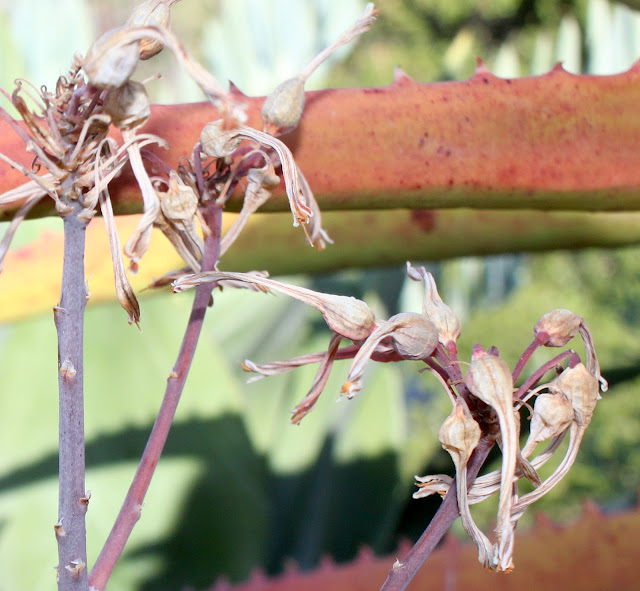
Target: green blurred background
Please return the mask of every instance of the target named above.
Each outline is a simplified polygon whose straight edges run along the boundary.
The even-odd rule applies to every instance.
[[[411,499],[413,475],[453,471],[449,458],[437,444],[437,431],[450,406],[435,382],[412,364],[370,366],[362,393],[353,401],[336,400],[348,366],[339,362],[317,407],[297,428],[289,425],[289,410],[304,396],[313,378],[314,367],[247,385],[238,360],[271,361],[325,348],[330,338],[318,314],[283,298],[229,290],[215,298],[166,450],[146,500],[143,513],[109,588],[153,591],[208,587],[221,575],[241,581],[257,566],[276,574],[291,560],[310,569],[325,555],[348,561],[364,543],[379,553],[392,553],[401,537],[415,538],[424,528],[439,502]],[[511,365],[531,339],[534,321],[550,308],[567,307],[584,316],[593,331],[604,371],[612,386],[600,404],[571,475],[535,507],[560,521],[576,516],[582,499],[595,499],[604,509],[622,509],[634,503],[640,482],[638,372],[640,354],[638,310],[640,259],[636,248],[432,261],[426,251],[423,262],[437,277],[442,295],[463,320],[462,357],[467,358],[473,344],[496,345]],[[310,87],[387,85],[397,64],[418,81],[460,79],[471,75],[478,54],[498,76],[541,74],[561,59],[569,71],[604,74],[624,71],[640,54],[640,19],[630,6],[598,0],[556,1],[381,0],[382,15],[371,32],[311,78]],[[89,306],[87,313],[86,348],[87,486],[93,493],[87,518],[90,562],[95,558],[118,511],[153,421],[188,315],[191,295],[142,297],[142,333],[127,325],[117,304]],[[0,591],[52,589],[57,548],[51,531],[57,515],[57,405],[55,329],[49,314],[0,326],[0,369],[4,406],[0,426]],[[174,30],[189,49],[222,80],[231,78],[246,94],[264,94],[300,68],[354,19],[365,3],[355,0],[184,0],[173,8]],[[96,35],[125,21],[134,3],[119,1],[6,2],[0,2],[0,83],[7,90],[17,76],[52,87],[76,50],[85,52]],[[406,283],[404,269],[343,270],[331,275],[291,279],[318,289],[362,297],[383,316],[421,309],[421,286]],[[161,71],[165,79],[148,84],[154,101],[168,103],[202,100],[195,85],[177,70],[172,56],[164,54],[136,72],[137,80]],[[25,223],[18,233],[16,247],[47,230],[60,231],[58,219]],[[489,528],[495,506],[474,508],[479,521]]]

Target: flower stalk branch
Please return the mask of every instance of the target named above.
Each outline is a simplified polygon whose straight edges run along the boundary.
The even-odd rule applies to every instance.
[[[93,589],[100,591],[104,589],[113,570],[135,525],[139,519],[144,499],[163,449],[185,384],[202,328],[205,315],[215,283],[209,283],[198,286],[183,341],[175,364],[169,376],[164,397],[137,470],[118,516],[101,552],[90,574],[89,581]],[[209,203],[204,209],[204,218],[211,232],[205,239],[202,269],[213,270],[218,262],[222,221],[222,209],[213,203]]]
[[[54,317],[58,338],[59,429],[59,495],[58,520],[54,528],[58,545],[58,591],[87,591],[86,523],[85,516],[88,507],[89,497],[85,490],[84,396],[83,389],[83,338],[84,312],[88,293],[84,273],[84,251],[86,223],[80,216],[82,208],[77,202],[72,207],[72,212],[64,217],[64,259],[60,302],[54,309]]]

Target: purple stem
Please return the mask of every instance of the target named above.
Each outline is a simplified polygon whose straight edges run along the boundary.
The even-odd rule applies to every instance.
[[[417,572],[459,515],[455,481],[450,486],[449,491],[437,512],[422,535],[406,556],[399,567],[394,567],[390,569],[386,580],[379,591],[403,591],[409,584]],[[468,480],[468,489],[472,486],[478,473],[495,442],[484,435],[480,441],[469,461],[467,474]]]
[[[517,390],[514,395],[514,400],[519,400],[532,388],[536,385],[539,380],[549,371],[557,367],[561,367],[561,362],[574,353],[572,350],[566,350],[544,364],[534,371]]]
[[[169,376],[164,397],[136,473],[118,516],[106,542],[89,576],[89,583],[95,590],[100,591],[104,589],[113,570],[135,525],[139,518],[143,501],[167,438],[193,358],[210,298],[216,283],[207,283],[197,287],[192,310],[177,360]],[[202,270],[213,270],[218,261],[222,220],[222,209],[209,202],[203,212],[205,220],[211,231],[206,237],[202,265]]]
[[[87,223],[78,218],[81,207],[76,201],[71,212],[64,217],[64,259],[60,302],[54,309],[54,319],[58,336],[59,426],[59,498],[58,521],[54,528],[58,544],[58,591],[84,591],[88,590],[85,516],[88,504],[85,488],[85,452],[83,386],[83,321],[87,295],[84,272],[85,231]]]
[[[535,338],[527,347],[521,356],[513,370],[512,374],[513,382],[516,383],[519,377],[527,363],[533,354],[538,348],[542,344],[538,338]]]

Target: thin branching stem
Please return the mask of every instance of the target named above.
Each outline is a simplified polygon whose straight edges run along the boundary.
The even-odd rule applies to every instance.
[[[59,303],[54,309],[54,318],[58,336],[59,426],[59,500],[58,521],[54,529],[58,543],[58,555],[59,591],[88,591],[87,569],[85,516],[88,504],[88,500],[85,490],[85,455],[83,387],[83,321],[87,295],[84,273],[84,255],[86,222],[78,218],[82,208],[76,201],[69,214],[64,217],[64,257],[61,296]]]
[[[415,575],[449,529],[459,514],[459,510],[457,501],[456,486],[452,483],[446,496],[439,509],[419,539],[401,563],[394,565],[390,570],[386,580],[379,591],[402,591],[406,589]],[[467,489],[471,488],[478,473],[494,444],[493,440],[483,435],[470,459],[467,468]]]
[[[200,334],[205,314],[215,283],[207,283],[197,287],[191,313],[176,363],[168,379],[164,397],[137,470],[121,509],[107,540],[90,574],[89,581],[93,589],[101,591],[105,588],[109,578],[140,515],[143,501],[164,446],[185,384]],[[222,210],[211,202],[204,210],[205,220],[211,231],[206,237],[202,265],[203,270],[213,270],[218,259],[220,242],[222,218]]]

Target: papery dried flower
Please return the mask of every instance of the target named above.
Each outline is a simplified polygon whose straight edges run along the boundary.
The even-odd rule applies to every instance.
[[[85,57],[83,68],[91,84],[99,88],[110,89],[118,88],[128,81],[138,63],[140,52],[140,44],[139,39],[130,39],[127,27],[119,27],[106,32],[91,45]]]
[[[342,33],[334,43],[320,53],[295,77],[287,80],[280,84],[276,88],[266,99],[263,105],[261,114],[264,126],[264,131],[272,135],[281,135],[291,131],[297,127],[303,112],[305,101],[305,93],[304,88],[307,79],[335,50],[349,42],[369,29],[374,21],[377,13],[372,3],[368,3],[360,18],[349,29]]]
[[[425,286],[425,292],[423,300],[423,314],[429,318],[437,328],[439,336],[439,342],[445,346],[451,341],[456,342],[461,333],[461,325],[459,319],[450,307],[444,303],[439,294],[437,288],[433,275],[427,272],[424,267],[414,268],[407,261],[407,271],[408,275],[412,280],[419,281],[423,281]]]
[[[176,280],[173,284],[173,291],[177,293],[204,283],[232,280],[242,283],[261,286],[268,290],[274,290],[299,300],[318,309],[322,314],[328,326],[336,333],[355,341],[364,340],[375,329],[375,314],[365,303],[350,296],[343,296],[321,293],[301,287],[290,285],[273,280],[244,273],[220,272],[214,271],[191,275],[187,275]]]
[[[582,427],[586,428],[591,421],[596,404],[600,397],[598,390],[598,380],[581,362],[572,367],[568,367],[556,378],[549,385],[549,391],[559,396],[565,396],[571,404],[573,408],[575,421]]]
[[[437,346],[438,338],[437,330],[431,321],[421,314],[409,313],[401,313],[392,317],[387,321],[380,321],[377,328],[371,333],[361,347],[354,359],[347,378],[342,388],[342,393],[351,398],[361,390],[361,381],[365,366],[375,351],[386,338],[389,342],[389,347],[398,353],[401,358],[416,360],[429,357]]]
[[[250,169],[246,176],[247,180],[247,187],[245,191],[242,208],[238,216],[221,241],[220,246],[220,256],[222,256],[234,242],[252,214],[256,212],[269,198],[271,194],[271,190],[278,186],[280,182],[279,178],[276,174],[271,160],[265,156],[266,163],[264,167]]]
[[[180,0],[148,0],[136,6],[126,23],[128,27],[150,26],[163,27],[168,28],[170,23],[170,10],[171,6]],[[139,53],[139,60],[147,60],[156,55],[163,49],[164,45],[159,40],[152,38],[144,38],[140,40]]]
[[[522,451],[523,456],[526,458],[533,450],[538,443],[550,439],[559,435],[569,429],[574,417],[574,411],[572,406],[568,399],[560,392],[541,394],[537,397],[534,407],[534,411],[531,419],[529,437]]]
[[[198,233],[195,221],[197,216],[198,206],[198,198],[193,188],[183,182],[175,171],[170,171],[168,191],[164,192],[157,191],[161,212],[154,222],[154,226],[159,228],[172,244],[178,253],[189,266],[192,271],[199,271],[204,246],[202,239]]]
[[[478,443],[481,435],[481,429],[477,422],[472,418],[466,405],[462,398],[458,398],[451,413],[443,423],[439,431],[439,439],[442,446],[452,457],[456,470],[458,503],[463,526],[467,532],[472,538],[478,549],[479,555],[479,562],[487,568],[490,564],[492,547],[488,539],[478,528],[471,515],[467,495],[467,463]]]
[[[466,374],[465,383],[472,393],[494,409],[498,416],[503,457],[502,462],[500,498],[496,531],[498,536],[497,548],[491,566],[497,570],[508,571],[513,568],[512,559],[514,527],[511,521],[511,511],[513,503],[512,483],[515,475],[517,452],[519,448],[519,437],[513,407],[513,384],[510,369],[500,357],[483,353],[476,345],[474,349],[474,357]]]
[[[565,346],[568,342],[574,338],[577,333],[583,318],[567,309],[556,309],[545,314],[539,319],[534,327],[534,335],[537,337],[543,333],[549,336],[544,343],[546,346],[557,347]]]
[[[273,135],[284,135],[297,127],[303,114],[305,102],[305,81],[298,78],[291,78],[278,85],[266,99],[263,104],[261,113],[264,124],[264,131]]]
[[[412,495],[414,499],[423,498],[430,496],[434,494],[438,494],[442,497],[445,497],[449,490],[453,481],[453,477],[443,474],[435,474],[422,477],[415,475],[416,485],[420,488]]]
[[[584,343],[587,357],[587,369],[596,376],[604,393],[609,387],[606,381],[600,374],[600,369],[591,333],[582,317],[566,309],[556,309],[544,315],[539,319],[534,328],[535,337],[543,340],[542,344],[549,347],[561,347],[565,345],[579,332]]]
[[[452,412],[444,421],[439,431],[439,440],[442,446],[451,456],[457,469],[466,465],[472,453],[480,440],[481,432],[480,426],[471,416],[462,399],[458,398]]]
[[[215,121],[207,123],[204,127],[200,135],[200,142],[204,153],[213,158],[225,158],[230,156],[238,147],[242,139],[238,129],[225,129],[225,124],[224,120],[220,119]]]
[[[334,333],[332,336],[328,349],[319,367],[310,389],[308,393],[302,401],[298,403],[292,412],[291,422],[298,425],[302,419],[312,409],[327,383],[342,337]]]
[[[122,85],[108,93],[105,103],[105,110],[110,116],[113,124],[120,129],[134,129],[140,127],[147,121],[151,114],[150,104],[145,87],[139,82],[128,80]]]

